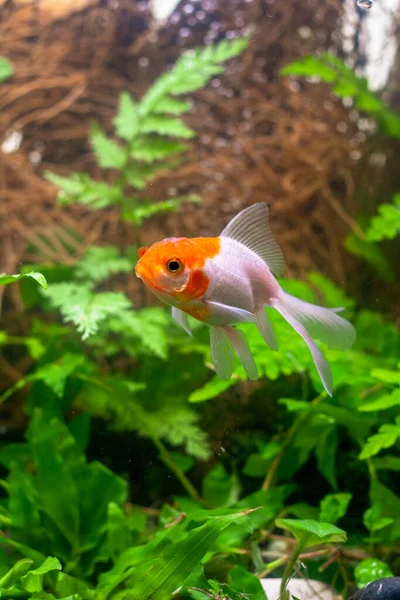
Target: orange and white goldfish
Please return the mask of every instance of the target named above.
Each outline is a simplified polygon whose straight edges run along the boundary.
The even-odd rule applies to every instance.
[[[136,274],[159,299],[172,306],[172,317],[191,335],[187,314],[211,326],[211,353],[216,373],[223,379],[230,378],[233,371],[235,351],[250,379],[258,379],[257,369],[244,333],[231,325],[246,322],[255,323],[267,344],[273,349],[277,348],[275,335],[265,310],[266,306],[275,308],[302,338],[307,344],[324,387],[328,394],[332,396],[332,374],[328,364],[313,338],[323,341],[331,348],[345,350],[355,342],[355,331],[353,325],[336,313],[343,309],[328,309],[298,299],[284,291],[274,277],[283,275],[284,263],[282,251],[274,239],[269,224],[269,209],[265,203],[257,203],[244,210],[234,217],[218,237],[178,238],[168,238],[138,250],[139,260],[135,268]]]

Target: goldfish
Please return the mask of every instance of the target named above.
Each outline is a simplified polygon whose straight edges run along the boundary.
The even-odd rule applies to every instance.
[[[262,201],[244,209],[231,220],[218,237],[168,238],[138,250],[138,261],[135,268],[136,274],[161,301],[172,306],[172,317],[188,334],[192,335],[188,315],[210,326],[211,355],[216,373],[222,379],[229,379],[233,372],[236,353],[250,379],[258,379],[258,371],[244,332],[233,325],[240,323],[255,323],[267,345],[273,350],[277,350],[277,339],[264,307],[271,307],[277,310],[287,322],[303,339],[307,345],[324,388],[331,397],[333,385],[331,369],[322,352],[313,339],[318,339],[334,349],[346,350],[352,346],[355,340],[355,329],[351,323],[337,314],[342,308],[326,308],[303,301],[285,292],[275,278],[282,276],[284,269],[283,254],[272,233],[269,222],[269,207]]]

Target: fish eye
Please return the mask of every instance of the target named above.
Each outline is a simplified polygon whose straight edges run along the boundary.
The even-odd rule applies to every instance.
[[[167,261],[166,266],[167,270],[172,273],[177,274],[175,273],[180,273],[183,269],[183,263],[177,258],[172,258]]]

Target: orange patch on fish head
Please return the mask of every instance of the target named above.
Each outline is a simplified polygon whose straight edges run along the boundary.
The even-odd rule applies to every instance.
[[[219,252],[220,246],[219,238],[170,238],[154,244],[140,255],[140,258],[135,268],[136,275],[159,297],[166,303],[180,303],[187,302],[194,298],[199,298],[204,294],[208,286],[208,279],[202,270],[208,258],[212,258]]]

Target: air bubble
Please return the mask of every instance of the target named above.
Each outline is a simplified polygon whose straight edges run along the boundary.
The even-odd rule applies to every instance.
[[[193,5],[187,4],[183,7],[183,11],[185,14],[189,14],[193,13],[194,9]]]
[[[141,57],[140,59],[139,57],[138,63],[141,68],[146,68],[149,64],[149,58],[145,57]]]
[[[179,30],[179,36],[183,38],[186,38],[190,36],[190,29],[185,27]]]
[[[18,151],[23,140],[23,136],[21,132],[16,130],[12,130],[8,132],[7,131],[5,139],[1,147],[3,153],[8,154]]]
[[[365,10],[369,10],[373,5],[373,1],[371,0],[356,0],[356,3],[358,7]]]
[[[206,17],[206,13],[202,10],[200,10],[195,13],[195,17],[200,21],[204,21]]]

